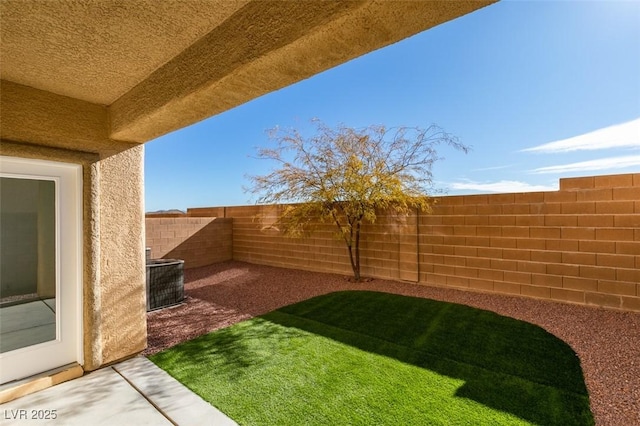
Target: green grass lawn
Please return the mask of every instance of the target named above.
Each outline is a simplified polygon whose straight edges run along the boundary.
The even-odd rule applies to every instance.
[[[279,309],[270,313],[197,338],[150,357],[153,362],[239,423],[245,425],[490,425],[507,424],[590,425],[594,423],[579,360],[567,344],[535,325],[462,305],[369,291],[349,291],[332,293]]]

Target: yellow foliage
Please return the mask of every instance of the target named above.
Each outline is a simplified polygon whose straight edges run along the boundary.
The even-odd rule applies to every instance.
[[[380,210],[391,211],[403,216],[416,209],[426,213],[430,212],[430,191],[433,187],[431,167],[439,158],[435,147],[442,144],[467,152],[468,148],[451,135],[434,125],[425,129],[404,127],[388,129],[383,126],[372,126],[362,129],[339,126],[333,129],[316,121],[317,135],[305,138],[296,130],[273,129],[269,134],[277,146],[258,150],[258,157],[275,162],[279,167],[265,176],[250,176],[253,185],[248,191],[258,195],[257,202],[263,204],[286,204],[276,226],[289,236],[300,237],[306,235],[318,218],[323,222],[335,222],[338,235],[347,245],[355,278],[360,279],[359,245],[361,225],[365,222],[374,223]]]

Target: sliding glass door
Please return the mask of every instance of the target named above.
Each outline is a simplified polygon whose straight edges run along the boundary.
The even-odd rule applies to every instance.
[[[81,166],[70,164],[0,156],[0,383],[16,380],[73,362],[81,362],[81,308],[80,304],[81,262]]]

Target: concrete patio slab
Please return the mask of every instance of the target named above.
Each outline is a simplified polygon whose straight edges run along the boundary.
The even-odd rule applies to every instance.
[[[124,377],[153,404],[157,407],[170,419],[177,425],[203,425],[232,426],[237,424],[211,405],[177,381],[163,370],[144,357],[137,357],[116,365],[113,368]]]
[[[236,423],[214,408],[145,358],[137,357],[124,362],[90,373],[82,377],[0,405],[0,425],[94,425],[235,425]]]

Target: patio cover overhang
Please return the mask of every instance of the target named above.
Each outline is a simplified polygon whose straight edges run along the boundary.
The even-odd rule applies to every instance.
[[[204,0],[106,0],[66,1],[4,0],[0,3],[1,77],[1,137],[5,140],[98,154],[103,158],[232,108],[257,97],[289,85],[344,62],[485,6],[496,0],[394,1],[300,1]]]

